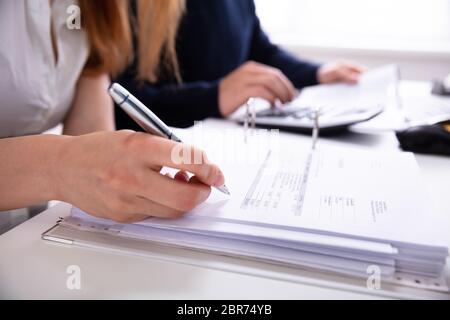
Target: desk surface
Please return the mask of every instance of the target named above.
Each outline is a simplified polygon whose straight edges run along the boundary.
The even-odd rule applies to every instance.
[[[59,217],[69,214],[69,205],[60,204],[24,223],[0,237],[0,298],[56,298],[69,299],[73,298],[178,299],[305,299],[372,299],[405,296],[401,295],[389,295],[381,291],[361,290],[351,286],[329,286],[327,282],[309,281],[307,276],[297,277],[295,281],[290,278],[274,277],[269,273],[265,275],[248,273],[240,269],[239,262],[233,270],[223,270],[172,261],[146,257],[129,256],[71,247],[58,246],[41,240],[41,233],[52,226]],[[417,160],[421,168],[429,195],[436,209],[450,213],[450,202],[446,201],[450,187],[450,158],[418,155]],[[392,132],[364,133],[353,133],[333,139],[322,139],[320,143],[336,145],[359,145],[377,150],[393,151],[398,150],[398,145]],[[81,270],[81,290],[68,290],[66,284],[68,276],[66,272],[69,265],[78,265]],[[228,127],[235,125],[224,121],[214,120],[205,122],[209,125]],[[310,139],[306,136],[287,134],[293,139]],[[211,261],[215,260],[215,255],[202,255]]]

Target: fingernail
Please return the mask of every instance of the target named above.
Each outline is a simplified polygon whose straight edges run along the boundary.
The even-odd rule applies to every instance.
[[[223,173],[220,170],[216,178],[214,185],[215,186],[219,187],[224,185],[225,181]]]

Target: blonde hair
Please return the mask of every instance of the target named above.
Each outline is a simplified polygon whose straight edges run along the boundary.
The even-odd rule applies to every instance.
[[[90,54],[85,69],[85,74],[93,74],[108,73],[114,77],[126,68],[133,58],[133,43],[132,30],[129,12],[129,1],[123,0],[79,0],[81,11],[81,19],[83,26],[87,33],[90,46]],[[177,80],[181,81],[180,73],[176,53],[176,36],[180,20],[185,8],[185,0],[137,0],[136,40],[137,63],[136,75],[138,80],[157,81],[162,66],[173,73]]]

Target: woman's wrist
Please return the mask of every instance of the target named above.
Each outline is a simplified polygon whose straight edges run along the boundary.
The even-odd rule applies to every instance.
[[[2,178],[0,182],[0,211],[25,207],[55,199],[59,200],[61,192],[61,185],[58,172],[63,170],[64,164],[59,160],[61,151],[66,143],[68,137],[52,135],[37,135],[13,138],[0,139],[0,174]]]
[[[55,200],[66,201],[64,194],[64,189],[66,188],[64,176],[66,171],[70,170],[70,158],[69,154],[71,141],[77,138],[76,137],[61,135],[63,136],[56,136],[48,151],[48,156],[42,168],[43,177],[44,181],[42,182],[45,186],[46,197],[50,200]]]

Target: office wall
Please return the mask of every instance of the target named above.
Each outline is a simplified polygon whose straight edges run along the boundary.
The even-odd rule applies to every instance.
[[[395,63],[399,65],[405,78],[415,80],[428,80],[450,74],[450,0],[338,0],[255,0],[257,12],[263,27],[272,39],[299,55],[321,61],[329,61],[344,58],[358,61],[370,67],[388,63]]]
[[[322,62],[331,61],[342,59],[354,60],[370,67],[391,63],[399,64],[403,79],[428,81],[437,78],[441,78],[450,73],[450,54],[442,53],[402,51],[374,50],[335,48],[328,48],[308,46],[304,46],[285,43],[283,46],[288,50],[299,56]]]

